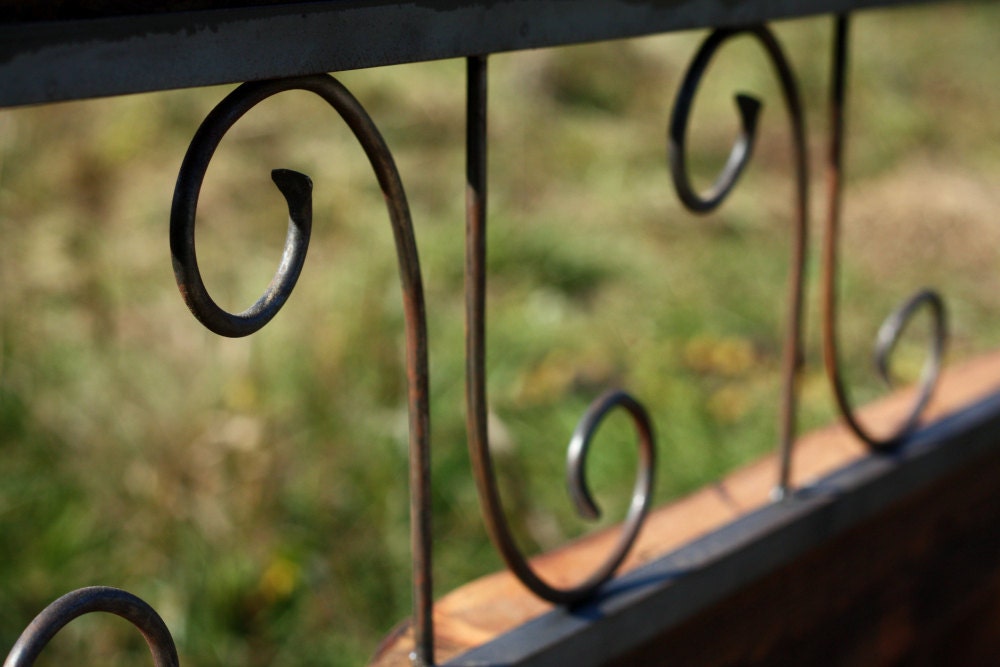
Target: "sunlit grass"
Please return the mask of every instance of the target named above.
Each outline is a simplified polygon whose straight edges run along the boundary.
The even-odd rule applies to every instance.
[[[309,173],[315,183],[315,234],[297,291],[274,322],[251,339],[220,340],[192,319],[174,288],[166,234],[176,169],[196,126],[228,87],[6,111],[0,114],[0,449],[0,646],[4,651],[42,606],[68,590],[97,583],[126,587],[157,607],[176,636],[184,665],[343,665],[362,663],[388,629],[410,613],[405,401],[401,307],[392,240],[384,206],[363,153],[332,111],[307,94],[289,94],[255,109],[226,139],[207,178],[199,209],[199,250],[209,287],[226,307],[242,310],[256,298],[278,261],[285,228],[283,202],[267,178],[271,168],[286,167]],[[527,549],[548,549],[591,528],[576,518],[561,483],[565,444],[582,410],[601,390],[620,385],[646,403],[656,423],[660,452],[658,502],[697,487],[774,447],[792,193],[787,122],[770,68],[752,41],[735,42],[719,55],[698,100],[690,144],[698,184],[705,185],[723,161],[736,128],[731,95],[748,88],[766,103],[754,164],[721,212],[703,219],[679,208],[665,166],[665,133],[673,95],[700,35],[679,35],[492,57],[488,366],[494,442],[508,510]],[[996,345],[997,203],[1000,168],[997,7],[956,5],[858,16],[853,50],[842,328],[857,398],[871,398],[883,391],[866,370],[871,341],[882,317],[908,293],[927,284],[940,286],[949,302],[956,358]],[[483,531],[465,449],[463,344],[464,63],[448,61],[339,75],[369,110],[395,154],[412,208],[429,302],[437,592],[501,567]],[[830,20],[778,25],[807,99],[816,211],[820,211]],[[69,627],[46,653],[47,664],[137,664],[144,649],[125,625],[91,619]],[[592,476],[609,525],[621,517],[636,463],[629,421],[615,417],[595,442]],[[807,428],[833,419],[832,401],[819,366],[815,304],[810,305],[801,422]],[[922,361],[920,347],[907,342],[897,368],[911,377]],[[810,269],[810,296],[816,296],[816,261]]]

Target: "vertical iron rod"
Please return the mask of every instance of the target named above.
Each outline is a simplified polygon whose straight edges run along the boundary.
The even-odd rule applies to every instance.
[[[466,382],[467,426],[470,456],[484,519],[489,535],[511,572],[530,590],[541,598],[557,604],[571,604],[588,598],[613,575],[634,542],[651,505],[655,464],[655,449],[650,419],[640,403],[623,391],[608,391],[593,401],[572,434],[567,459],[567,479],[578,510],[584,517],[592,517],[599,513],[586,486],[584,466],[590,441],[600,422],[613,409],[619,407],[629,412],[639,437],[639,465],[631,503],[617,545],[609,556],[579,584],[561,589],[548,583],[535,571],[516,543],[505,517],[489,447],[485,361],[486,319],[487,85],[487,58],[478,56],[467,59],[468,108],[467,119],[466,259]]]
[[[791,492],[791,466],[796,427],[799,370],[803,361],[803,321],[804,283],[808,227],[808,164],[803,111],[797,84],[790,65],[777,39],[765,25],[743,28],[719,28],[706,38],[690,64],[676,99],[668,131],[668,154],[671,176],[680,199],[690,211],[703,214],[716,209],[729,195],[750,159],[761,105],[755,98],[742,94],[735,96],[741,123],[741,131],[724,168],[708,192],[702,195],[693,189],[687,170],[686,147],[686,130],[695,95],[713,55],[728,39],[744,34],[753,35],[765,50],[779,78],[792,129],[795,170],[796,198],[788,292],[788,316],[783,347],[781,405],[779,412],[778,483],[772,495],[778,501]]]
[[[827,213],[822,261],[822,333],[824,365],[833,389],[836,404],[849,429],[872,450],[888,450],[897,446],[917,425],[922,412],[930,400],[940,374],[947,338],[946,314],[943,300],[936,291],[925,288],[917,291],[888,316],[879,330],[875,350],[875,363],[884,380],[889,382],[888,359],[896,343],[912,317],[923,306],[930,311],[933,326],[930,343],[930,353],[921,373],[919,389],[910,411],[895,430],[887,436],[876,436],[860,423],[851,405],[840,369],[837,335],[837,269],[840,232],[846,85],[849,37],[849,14],[840,14],[835,17],[830,96],[830,134],[826,167]]]

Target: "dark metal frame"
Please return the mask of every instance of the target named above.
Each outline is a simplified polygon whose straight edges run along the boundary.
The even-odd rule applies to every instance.
[[[742,0],[738,2],[691,0],[574,0],[571,6],[563,0],[408,0],[332,0],[309,2],[223,2],[225,8],[153,13],[149,10],[123,10],[130,2],[102,3],[108,9],[87,20],[59,20],[74,3],[26,3],[7,0],[6,6],[38,5],[37,9],[0,12],[0,107],[301,75],[639,36],[695,28],[754,25],[774,20],[914,2],[907,0]],[[202,7],[214,4],[204,0],[180,5]],[[101,8],[101,2],[86,3]]]

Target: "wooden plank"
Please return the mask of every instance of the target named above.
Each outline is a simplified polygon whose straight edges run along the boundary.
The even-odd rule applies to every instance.
[[[1000,655],[1000,518],[1000,452],[991,457],[942,480],[922,493],[759,581],[725,601],[608,665],[653,665],[668,662],[673,667],[801,665],[834,665],[842,667],[877,667],[895,665],[994,665]]]
[[[622,571],[627,572],[663,556],[693,539],[717,529],[767,503],[777,474],[776,459],[772,455],[690,496],[653,512]],[[439,662],[450,660],[471,648],[491,640],[546,613],[552,607],[530,594],[508,573],[500,572],[472,582],[441,598],[434,608]],[[796,485],[805,485],[868,453],[840,424],[802,436],[796,447],[794,478]],[[927,415],[934,420],[994,391],[1000,383],[1000,351],[961,365],[945,373],[941,387]],[[592,535],[556,551],[537,557],[533,562],[551,580],[560,584],[570,583],[576,574],[589,571],[607,552],[617,537],[614,528]],[[912,393],[900,392],[863,409],[862,416],[866,423],[891,425],[906,411]],[[410,641],[404,626],[384,642],[372,664],[382,667],[406,664]]]

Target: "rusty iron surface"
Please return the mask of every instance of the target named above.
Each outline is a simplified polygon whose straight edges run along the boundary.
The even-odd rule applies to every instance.
[[[922,414],[930,401],[940,375],[947,339],[946,312],[942,297],[934,289],[922,288],[907,299],[888,316],[877,333],[874,355],[876,368],[887,385],[892,385],[888,369],[889,357],[913,316],[922,309],[930,311],[932,325],[928,356],[921,373],[919,390],[909,413],[888,436],[875,436],[856,417],[840,367],[837,334],[837,285],[843,165],[844,121],[849,38],[849,17],[841,14],[835,22],[830,98],[830,131],[826,173],[827,201],[822,260],[822,334],[824,363],[840,414],[852,432],[872,449],[890,450],[900,445],[916,427]]]

